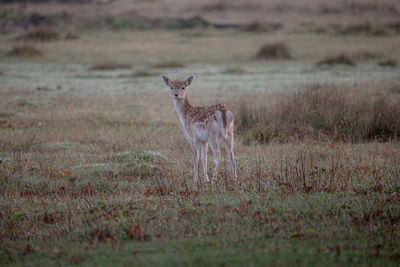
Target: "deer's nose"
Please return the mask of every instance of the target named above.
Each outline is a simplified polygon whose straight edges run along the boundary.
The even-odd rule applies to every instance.
[[[179,94],[175,94],[175,97],[179,96],[177,95]]]

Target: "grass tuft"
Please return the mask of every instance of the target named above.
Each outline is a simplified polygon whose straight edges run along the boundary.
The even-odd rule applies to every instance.
[[[268,32],[272,30],[271,27],[266,24],[259,21],[255,21],[249,24],[244,27],[243,26],[243,31],[250,32]]]
[[[97,63],[90,67],[90,70],[110,70],[123,69],[127,69],[131,68],[131,65],[122,63],[110,62],[100,62],[102,63]]]
[[[147,70],[143,70],[139,71],[135,71],[133,74],[133,77],[144,77],[159,76],[160,74],[161,73],[146,71]]]
[[[273,60],[280,59],[290,59],[291,57],[290,51],[289,49],[284,43],[280,42],[275,42],[277,43],[264,44],[266,45],[262,46],[256,56],[257,59],[275,59]]]
[[[198,16],[194,16],[186,20],[182,20],[182,27],[185,28],[206,28],[211,26],[211,23],[200,15],[196,15]]]
[[[372,36],[386,36],[391,34],[388,30],[381,26],[374,25],[370,23],[363,23],[365,24],[360,24],[345,26],[334,26],[333,29],[336,35],[343,36],[360,34]]]
[[[380,66],[385,67],[389,67],[394,68],[398,66],[398,62],[396,60],[390,59],[388,59],[386,60],[381,61],[377,64]]]
[[[328,58],[317,62],[317,66],[326,65],[332,66],[335,65],[343,65],[352,66],[356,66],[356,62],[346,55],[342,54],[340,54],[340,55]]]
[[[25,44],[26,45],[18,45],[13,47],[8,53],[9,56],[16,57],[30,57],[41,56],[42,54],[42,52],[38,49],[33,46]]]
[[[45,42],[53,41],[61,39],[60,38],[60,36],[58,32],[52,29],[43,27],[39,27],[41,28],[36,28],[29,31],[25,34],[17,38],[20,40],[38,41]]]

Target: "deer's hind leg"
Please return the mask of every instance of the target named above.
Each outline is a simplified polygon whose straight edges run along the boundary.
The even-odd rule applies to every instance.
[[[226,148],[226,152],[228,157],[230,161],[232,173],[232,179],[235,181],[237,179],[236,166],[234,154],[233,150],[234,134],[234,126],[233,115],[230,119],[230,121],[227,128],[227,136],[222,138],[225,144]]]
[[[221,152],[217,141],[215,140],[210,140],[210,146],[213,153],[214,163],[213,177],[212,178],[213,180],[217,180],[217,176],[219,163],[221,155]]]

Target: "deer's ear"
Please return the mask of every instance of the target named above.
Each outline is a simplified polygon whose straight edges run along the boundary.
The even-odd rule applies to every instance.
[[[171,86],[171,80],[167,77],[163,75],[162,76],[162,77],[164,81],[167,86]]]
[[[187,78],[184,82],[186,86],[190,86],[192,83],[195,77],[195,75],[191,75],[191,76]]]

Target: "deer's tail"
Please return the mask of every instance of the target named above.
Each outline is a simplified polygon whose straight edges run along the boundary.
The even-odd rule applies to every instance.
[[[225,138],[227,138],[227,134],[228,130],[227,127],[228,124],[227,119],[227,108],[225,105],[221,104],[217,104],[216,103],[215,108],[221,114],[220,117],[222,121],[222,126],[223,126],[221,130],[221,135]],[[218,120],[215,116],[215,118],[218,123]]]

